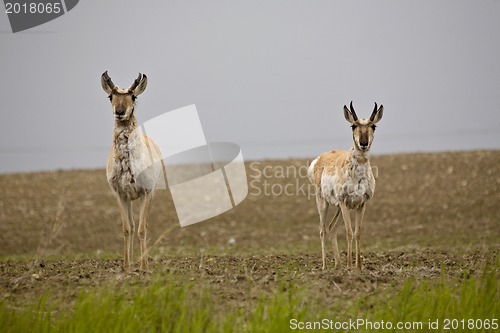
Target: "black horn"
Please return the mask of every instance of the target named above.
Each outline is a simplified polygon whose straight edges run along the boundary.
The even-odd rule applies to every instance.
[[[114,89],[115,85],[112,81],[109,75],[107,69],[102,75],[102,81],[103,85],[105,83],[109,88]]]
[[[374,108],[370,117],[370,119],[372,122],[375,118],[376,114],[378,110],[377,104],[375,101],[375,105]]]
[[[138,86],[142,79],[142,75],[140,72],[137,78],[130,87],[129,90],[132,91]]]
[[[352,104],[352,100],[350,103],[350,110],[353,117],[354,121],[357,121],[358,119],[358,118]]]

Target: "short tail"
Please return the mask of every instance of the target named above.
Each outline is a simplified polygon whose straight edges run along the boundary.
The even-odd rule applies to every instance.
[[[315,173],[314,175],[315,164],[317,163],[318,157],[311,162],[311,163],[308,169],[308,176],[309,180],[313,185],[315,182]]]

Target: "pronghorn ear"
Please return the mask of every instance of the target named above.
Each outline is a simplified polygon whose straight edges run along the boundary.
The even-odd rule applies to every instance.
[[[115,86],[110,77],[109,76],[107,71],[106,71],[102,74],[101,79],[101,84],[104,91],[109,95],[112,93],[115,87]]]
[[[347,107],[347,106],[344,105],[344,116],[347,121],[352,124],[354,124],[355,123],[357,119],[355,117]]]
[[[138,96],[144,92],[147,86],[147,76],[139,73],[139,74],[138,78],[134,81],[133,85],[129,88],[129,91],[133,92],[134,97],[135,96]]]
[[[370,117],[370,121],[374,124],[375,124],[381,120],[383,115],[383,105],[380,105],[380,106],[377,111],[377,105],[375,102],[375,107]]]

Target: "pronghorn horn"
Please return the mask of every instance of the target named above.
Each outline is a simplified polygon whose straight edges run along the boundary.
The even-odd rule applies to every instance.
[[[115,85],[112,81],[109,75],[108,76],[108,71],[106,71],[102,74],[102,78],[104,82],[105,83],[112,89],[116,88],[115,87]]]
[[[131,91],[136,90],[134,89],[138,86],[142,79],[142,75],[140,72],[137,78],[130,87],[129,90]]]
[[[371,122],[372,121],[374,120],[378,109],[376,101],[375,104],[374,108],[370,117]]]
[[[350,110],[353,117],[356,122],[358,119],[358,118],[352,104],[352,100],[350,103]]]

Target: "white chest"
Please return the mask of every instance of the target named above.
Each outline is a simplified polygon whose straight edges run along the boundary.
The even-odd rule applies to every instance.
[[[354,160],[344,168],[337,168],[333,173],[323,172],[321,179],[321,195],[331,204],[338,205],[342,202],[346,204],[349,208],[353,209],[358,207],[367,201],[373,196],[375,188],[375,181],[369,161],[362,164],[358,163]]]
[[[144,138],[133,134],[124,134],[118,136],[115,141],[111,153],[112,155],[108,163],[107,174],[108,181],[113,191],[121,197],[127,198],[131,200],[135,200],[145,193],[145,186],[141,186],[142,181],[141,176],[142,171],[146,169],[150,163],[150,159],[147,148],[144,141]]]

